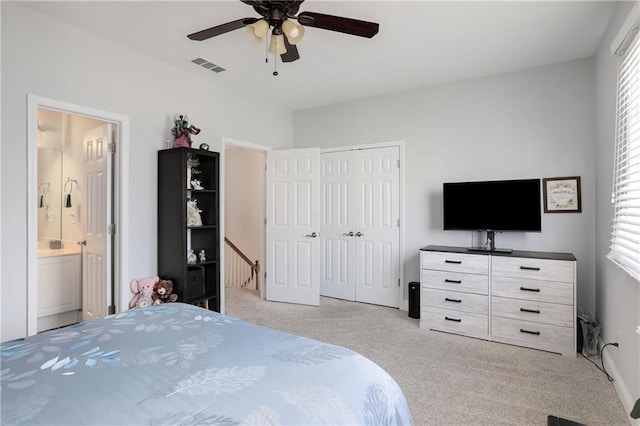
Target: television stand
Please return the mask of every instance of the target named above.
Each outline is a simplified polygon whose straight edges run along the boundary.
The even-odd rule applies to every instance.
[[[486,230],[486,242],[485,246],[481,247],[471,247],[467,249],[470,253],[471,252],[508,253],[512,253],[513,251],[512,249],[508,249],[498,248],[495,247],[495,232],[497,231],[491,230]]]
[[[496,248],[490,249],[492,248],[478,247],[468,247],[466,250],[469,252],[476,252],[497,253],[512,253],[514,249],[504,248]]]

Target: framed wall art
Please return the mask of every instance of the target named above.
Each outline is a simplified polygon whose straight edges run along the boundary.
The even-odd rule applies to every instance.
[[[563,177],[543,178],[544,213],[577,213],[581,212],[581,189],[579,176]]]

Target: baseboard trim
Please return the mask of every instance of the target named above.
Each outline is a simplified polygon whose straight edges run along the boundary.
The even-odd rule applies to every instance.
[[[635,399],[631,395],[624,383],[621,375],[620,375],[610,354],[605,350],[602,355],[602,360],[608,374],[614,379],[613,382],[614,387],[623,406],[630,424],[634,426],[640,426],[640,419],[632,419],[629,415],[635,403]],[[605,344],[600,338],[600,348]]]

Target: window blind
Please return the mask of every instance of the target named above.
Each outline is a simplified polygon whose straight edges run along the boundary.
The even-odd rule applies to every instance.
[[[612,198],[614,210],[610,250],[608,257],[636,279],[640,281],[640,38],[635,37],[625,50],[619,65],[618,78],[614,167]]]

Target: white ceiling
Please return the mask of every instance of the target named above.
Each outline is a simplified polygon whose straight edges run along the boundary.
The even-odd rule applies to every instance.
[[[308,27],[304,38],[298,46],[301,58],[293,63],[277,63],[278,77],[273,76],[274,63],[272,54],[265,65],[265,45],[253,43],[242,28],[202,42],[187,40],[187,34],[240,18],[258,16],[251,7],[236,0],[218,1],[116,1],[20,2],[20,4],[91,33],[232,87],[259,95],[292,110],[296,110],[425,86],[495,74],[592,56],[597,48],[616,5],[610,1],[495,1],[344,1],[306,0],[299,9],[377,22],[381,30],[374,38],[369,39]],[[227,69],[219,75],[189,62],[199,56]]]

